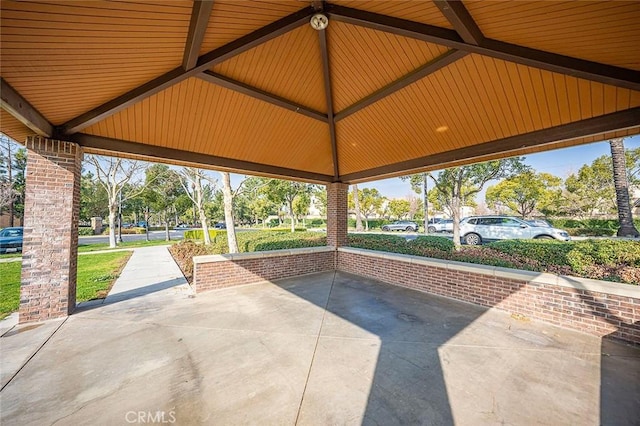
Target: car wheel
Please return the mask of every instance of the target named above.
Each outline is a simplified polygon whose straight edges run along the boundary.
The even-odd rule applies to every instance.
[[[537,236],[533,239],[540,239],[549,240],[553,240],[554,238],[550,236],[546,235],[539,235],[541,236]]]
[[[436,232],[436,228],[432,226],[431,225],[428,229],[429,234],[430,233],[434,233]]]
[[[481,244],[481,238],[478,234],[472,233],[468,234],[464,237],[464,242],[468,245],[477,245]]]
[[[405,230],[407,232],[411,232],[415,230],[413,228],[409,226],[410,227],[406,227]]]
[[[389,227],[385,226],[383,226],[382,229],[384,231],[389,231]]]

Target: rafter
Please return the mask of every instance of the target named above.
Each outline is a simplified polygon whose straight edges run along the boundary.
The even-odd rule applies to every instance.
[[[327,115],[273,94],[213,72],[211,71],[205,71],[197,76],[201,79],[220,86],[252,97],[301,114],[318,120],[324,122],[328,122]]]
[[[196,66],[187,71],[180,66],[96,108],[69,121],[61,126],[61,134],[73,134],[103,119],[188,78],[196,75],[217,64],[288,32],[308,22],[309,16],[313,11],[310,6],[285,17],[199,57]]]
[[[333,20],[339,21],[429,42],[443,45],[456,49],[492,57],[512,62],[602,83],[635,90],[640,90],[640,72],[628,69],[570,57],[485,38],[481,45],[468,44],[460,37],[456,31],[366,11],[335,5],[327,5],[327,11]]]
[[[193,5],[191,18],[185,47],[182,66],[184,70],[189,70],[197,64],[198,57],[208,24],[213,5],[213,0],[195,0]]]
[[[150,145],[81,133],[77,133],[67,136],[66,140],[77,143],[82,147],[115,154],[119,153],[145,157],[153,161],[172,160],[176,162],[202,165],[208,167],[229,170],[240,170],[270,176],[275,176],[287,178],[296,178],[304,181],[320,183],[333,182],[333,176],[317,173],[246,161],[176,149]]]
[[[467,52],[456,50],[450,50],[419,67],[366,97],[347,107],[335,115],[335,121],[337,122],[382,99],[442,68],[467,55]]]
[[[1,107],[34,132],[41,136],[51,137],[54,133],[54,129],[51,123],[20,94],[2,78],[0,78],[0,89]]]
[[[370,169],[340,176],[341,181],[347,183],[401,172],[421,169],[432,166],[443,165],[461,160],[474,159],[480,161],[485,157],[497,154],[505,154],[525,148],[549,144],[554,142],[601,134],[606,132],[626,129],[640,125],[640,107],[630,109],[604,115],[562,125],[535,131],[441,153],[422,157]]]
[[[451,24],[455,30],[466,43],[476,45],[481,45],[484,38],[484,36],[479,28],[464,5],[461,0],[433,0],[436,5]]]
[[[318,33],[322,58],[325,90],[325,95],[327,106],[327,112],[331,143],[332,156],[334,167],[334,177],[337,182],[339,175],[339,168],[337,148],[337,144],[334,113],[333,106],[333,100],[331,82],[331,76],[329,62],[327,43],[326,30],[320,30]]]

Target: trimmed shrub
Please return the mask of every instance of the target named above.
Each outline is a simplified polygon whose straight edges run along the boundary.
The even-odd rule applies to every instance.
[[[89,236],[94,235],[93,228],[89,227],[79,227],[78,231],[78,235],[81,236]]]
[[[453,241],[447,238],[435,236],[421,236],[413,240],[408,242],[408,244],[412,249],[417,251],[424,250],[437,250],[449,253],[453,252],[455,247]]]
[[[122,228],[122,235],[141,234],[145,234],[146,232],[145,228],[137,227],[133,228]],[[109,233],[109,227],[103,228],[102,235],[108,235]],[[116,236],[118,232],[116,228]]]
[[[298,232],[292,233],[288,231],[247,231],[237,233],[236,238],[240,252],[248,252],[298,248],[321,246],[326,246],[326,235],[316,232]],[[228,253],[228,246],[226,234],[221,232],[209,249],[211,254],[219,254]]]
[[[373,219],[368,219],[368,228],[371,229],[381,229],[381,227],[385,224],[391,223],[392,222],[386,219],[381,219],[375,218]],[[350,218],[348,221],[348,227],[353,228],[357,227],[356,226],[356,220]],[[363,216],[362,220],[363,224],[363,227],[366,227],[365,222],[366,221]]]
[[[194,230],[188,230],[184,232],[184,239],[187,240],[192,240],[203,241],[204,239],[204,234],[202,229],[198,229]],[[209,231],[209,235],[212,241],[215,240],[216,236],[219,231],[211,229]]]
[[[169,250],[176,262],[178,264],[189,283],[193,281],[193,257],[196,256],[210,254],[206,246],[189,241],[183,241],[169,247]]]

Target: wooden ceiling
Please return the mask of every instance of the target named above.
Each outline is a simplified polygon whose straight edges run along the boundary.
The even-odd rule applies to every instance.
[[[574,145],[640,133],[640,1],[449,1],[445,0],[375,1],[229,0],[199,1],[20,1],[2,0],[0,14],[2,97],[0,131],[21,142],[32,133],[80,143],[86,151],[318,182],[355,182]],[[330,19],[326,30],[316,31],[309,24],[312,14],[323,13]]]

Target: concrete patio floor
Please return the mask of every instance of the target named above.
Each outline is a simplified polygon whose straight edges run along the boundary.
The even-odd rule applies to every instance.
[[[85,307],[66,320],[16,327],[2,337],[2,390],[0,394],[1,425],[173,423],[178,424],[250,424],[271,425],[380,424],[471,425],[486,424],[621,425],[638,423],[640,402],[640,349],[536,322],[513,318],[508,314],[384,284],[344,273],[326,272],[271,283],[267,282],[205,293],[194,297],[184,292],[137,292],[129,299]]]

